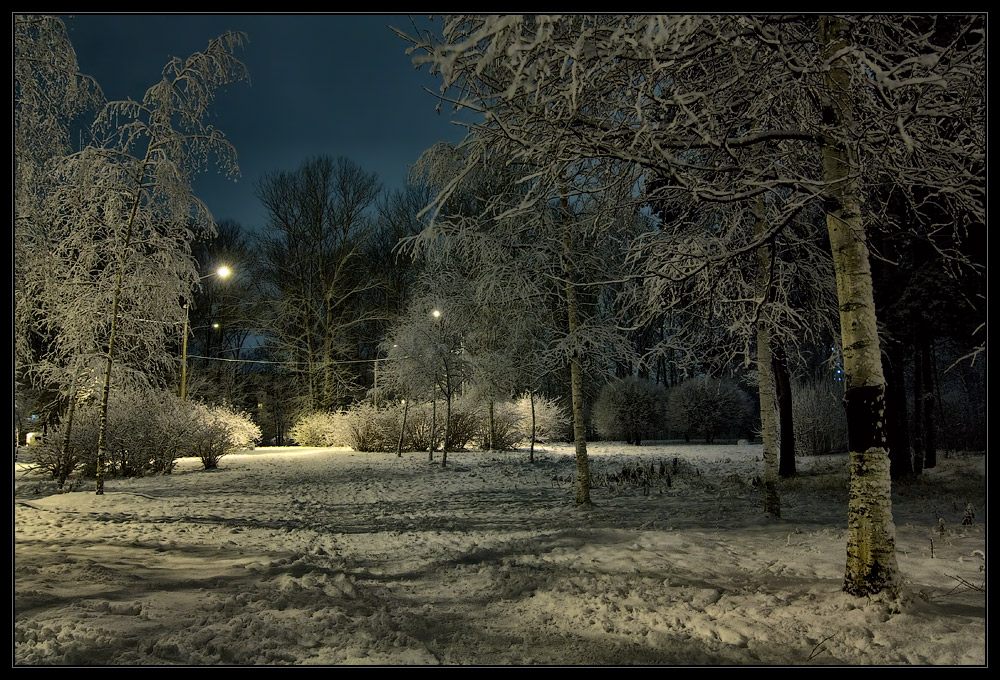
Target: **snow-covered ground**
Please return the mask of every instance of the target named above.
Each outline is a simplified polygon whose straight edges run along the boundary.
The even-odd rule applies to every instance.
[[[799,476],[781,484],[782,518],[764,518],[754,476],[761,474],[760,446],[595,446],[590,446],[592,473],[604,487],[593,490],[594,510],[573,508],[573,447],[559,445],[540,448],[532,465],[526,452],[450,452],[447,467],[428,463],[427,454],[363,454],[344,449],[270,448],[225,458],[219,471],[200,471],[196,459],[183,459],[173,475],[107,482],[105,496],[94,496],[91,484],[61,494],[44,478],[24,474],[25,463],[15,463],[13,531],[14,663],[20,665],[265,665],[298,664],[657,665],[986,664],[986,490],[984,454],[941,456],[937,467],[893,491],[898,560],[905,582],[902,600],[860,599],[843,594],[847,492],[845,456],[798,459]],[[613,485],[610,476],[641,460],[657,472],[650,486]],[[961,526],[969,503],[977,513],[972,526]]]

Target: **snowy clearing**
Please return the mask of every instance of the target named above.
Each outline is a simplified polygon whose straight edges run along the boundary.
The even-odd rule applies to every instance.
[[[893,491],[899,567],[906,580],[902,599],[857,599],[841,593],[846,543],[847,476],[845,455],[798,459],[799,476],[781,483],[782,519],[763,518],[754,477],[761,474],[761,446],[591,444],[594,491],[594,510],[573,508],[574,449],[561,445],[538,449],[533,465],[525,452],[449,452],[447,467],[428,463],[427,454],[367,454],[344,449],[268,448],[224,458],[219,471],[200,471],[196,459],[182,459],[173,475],[107,481],[105,496],[94,496],[91,481],[63,494],[20,462],[14,465],[14,663],[18,665],[282,665],[287,664],[448,665],[986,665],[986,511],[985,454],[941,455],[937,467]],[[656,472],[648,486],[613,483],[612,475],[641,462]],[[976,513],[971,527],[961,525],[969,503]]]

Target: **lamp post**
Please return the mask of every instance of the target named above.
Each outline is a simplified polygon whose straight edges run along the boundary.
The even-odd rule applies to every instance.
[[[452,394],[451,377],[449,373],[448,357],[442,356],[443,367],[444,371],[444,383],[441,388],[445,398],[446,406],[444,439],[442,447],[442,467],[447,466],[447,458],[450,433],[451,406]],[[431,313],[438,323],[438,331],[441,344],[440,349],[446,352],[448,351],[447,347],[445,343],[442,314],[439,309],[434,309]]]
[[[183,327],[182,350],[182,359],[179,395],[182,401],[186,400],[187,356],[187,348],[190,302],[186,301],[184,306],[185,310],[185,317]],[[215,271],[199,278],[198,282],[213,276],[217,276],[224,279],[229,276],[231,272],[228,267],[222,266]],[[213,324],[216,328],[219,324]]]

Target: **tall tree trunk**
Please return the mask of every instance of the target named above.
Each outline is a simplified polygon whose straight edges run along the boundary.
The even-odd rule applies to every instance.
[[[897,341],[887,342],[886,365],[887,390],[886,395],[888,437],[890,464],[890,477],[894,481],[910,477],[914,474],[909,433],[903,365],[904,354],[902,345]]]
[[[586,431],[584,417],[582,366],[578,355],[575,351],[571,359],[571,393],[573,417],[573,424],[577,469],[576,492],[576,504],[584,506],[593,505],[590,497],[590,484],[589,461],[587,452]]]
[[[112,299],[111,320],[100,409],[96,469],[95,495],[104,495],[104,477],[105,449],[107,441],[107,415],[117,329],[118,331],[118,317],[124,277],[124,260],[119,267]],[[142,195],[142,181],[149,164],[150,153],[153,145],[149,145],[137,181],[136,191],[125,229],[122,251],[123,260],[127,257]]]
[[[792,392],[791,381],[784,349],[781,343],[772,338],[772,355],[777,394],[779,418],[779,462],[778,471],[779,477],[786,478],[792,477],[796,474],[795,447]]]
[[[442,467],[445,467],[447,463],[447,456],[449,445],[449,441],[451,434],[450,426],[451,420],[451,399],[450,386],[449,388],[449,392],[446,396],[446,417],[444,439],[442,450]]]
[[[925,452],[923,435],[924,421],[922,415],[923,411],[922,386],[922,379],[923,375],[921,353],[918,346],[914,352],[914,381],[913,385],[914,405],[913,430],[913,470],[915,475],[920,475],[924,467],[924,452]]]
[[[778,449],[775,384],[772,369],[771,336],[769,314],[771,263],[772,254],[770,245],[762,245],[757,248],[756,298],[760,301],[756,321],[757,367],[760,411],[762,430],[764,474],[763,483],[763,510],[766,516],[780,517],[780,500],[777,487],[778,469]],[[760,237],[766,230],[763,215],[763,204],[759,198],[756,208],[755,235]]]
[[[72,431],[75,408],[78,394],[74,386],[70,392],[70,402],[68,406],[68,410],[65,428],[63,434],[64,437],[61,448],[58,477],[58,487],[62,489],[68,476],[72,471],[72,467],[69,463],[70,457]]]
[[[891,485],[885,437],[885,382],[882,369],[869,256],[859,197],[856,156],[837,136],[848,137],[854,125],[852,108],[855,95],[848,64],[843,56],[849,49],[847,24],[841,17],[823,16],[819,18],[819,39],[824,61],[830,66],[824,75],[823,120],[826,130],[821,152],[826,192],[826,220],[836,275],[845,375],[845,406],[847,414],[850,464],[847,555],[844,590],[860,597],[887,590],[894,591],[899,583],[891,505]]]
[[[534,395],[533,391],[529,391],[529,398],[531,413],[531,437],[529,453],[529,462],[534,462],[534,452],[536,433],[536,419]]]
[[[757,321],[757,356],[760,411],[762,430],[764,469],[763,487],[764,513],[769,516],[780,517],[780,500],[777,488],[778,468],[778,442],[777,421],[775,405],[776,398],[774,382],[771,370],[772,360],[770,346],[770,333],[763,318]]]
[[[402,448],[404,437],[408,408],[408,400],[403,400],[404,408],[402,420],[397,446],[397,457],[401,457]]]
[[[923,417],[924,468],[932,468],[936,466],[936,437],[934,419],[934,381],[933,358],[930,340],[925,334],[921,334],[919,351],[922,359],[922,392],[919,396],[923,402],[922,416]]]
[[[430,441],[428,451],[428,461],[433,463],[433,452],[435,447],[436,425],[436,399],[432,399],[432,418],[430,434]]]
[[[575,505],[587,507],[591,507],[589,461],[587,452],[586,431],[584,411],[583,370],[579,350],[574,348],[570,360],[571,396],[577,469]],[[572,227],[569,217],[568,201],[565,196],[561,196],[564,224],[563,244],[564,248],[564,271],[566,282],[568,333],[574,337],[579,327],[579,312],[574,278],[572,236]]]

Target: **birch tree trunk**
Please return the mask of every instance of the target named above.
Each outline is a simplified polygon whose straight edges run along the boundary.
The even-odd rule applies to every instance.
[[[895,550],[895,530],[892,518],[889,460],[885,436],[885,381],[882,369],[869,256],[859,197],[856,156],[841,140],[850,135],[854,122],[852,114],[854,95],[846,62],[842,56],[849,46],[845,22],[838,17],[824,16],[819,19],[819,39],[828,70],[824,75],[823,116],[826,136],[821,150],[824,177],[827,187],[827,225],[837,282],[845,377],[844,400],[848,422],[850,489],[849,493],[847,557],[844,590],[858,596],[896,590],[899,583]]]

